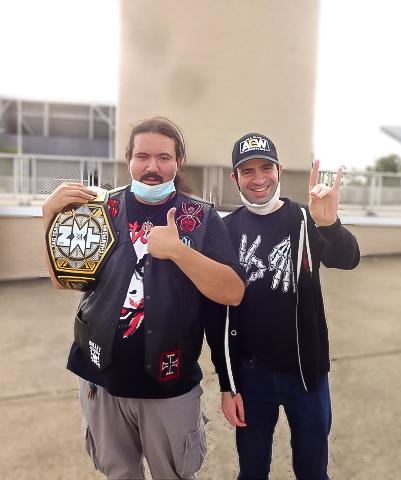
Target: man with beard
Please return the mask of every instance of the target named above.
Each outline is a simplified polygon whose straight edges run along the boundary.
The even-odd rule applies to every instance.
[[[93,291],[85,293],[79,305],[74,328],[75,336],[66,367],[80,377],[80,398],[86,429],[86,446],[96,468],[111,480],[144,479],[143,460],[146,456],[153,479],[192,479],[202,463],[206,450],[203,418],[200,411],[201,382],[202,374],[198,362],[204,331],[203,305],[205,297],[226,305],[238,305],[244,292],[244,272],[238,261],[223,223],[209,203],[181,192],[177,172],[185,161],[185,146],[181,132],[172,122],[162,118],[154,118],[138,124],[132,131],[126,153],[126,160],[132,179],[132,185],[112,191],[108,202],[110,216],[119,240],[102,268]],[[46,229],[54,215],[71,204],[82,205],[93,199],[96,194],[81,184],[63,184],[48,198],[43,207]],[[61,288],[50,268],[54,285]]]
[[[319,276],[320,263],[329,268],[352,269],[359,263],[359,248],[353,235],[342,226],[337,216],[342,169],[338,170],[333,186],[318,184],[319,162],[314,162],[310,176],[308,207],[279,196],[282,171],[274,144],[270,139],[260,133],[248,133],[235,143],[232,154],[232,178],[236,181],[244,206],[224,218],[234,247],[247,273],[247,285],[243,300],[239,306],[230,307],[226,327],[221,325],[226,313],[224,307],[211,303],[208,318],[211,329],[207,333],[222,393],[222,409],[229,422],[236,427],[236,439],[240,469],[239,479],[255,480],[268,478],[270,469],[273,433],[278,419],[280,404],[284,408],[290,428],[294,472],[298,480],[327,480],[328,439],[331,423],[331,409],[328,379],[329,363],[329,343]]]

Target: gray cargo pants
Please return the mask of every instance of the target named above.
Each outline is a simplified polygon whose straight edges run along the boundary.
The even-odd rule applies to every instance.
[[[134,399],[111,396],[103,387],[98,387],[94,398],[88,398],[89,382],[80,379],[80,397],[85,429],[87,451],[93,461],[95,468],[102,472],[109,480],[125,480],[144,479],[143,457],[147,460],[152,477],[158,480],[195,479],[195,473],[201,467],[206,451],[204,420],[200,410],[200,397],[203,389],[198,384],[190,392],[177,397],[165,399]]]

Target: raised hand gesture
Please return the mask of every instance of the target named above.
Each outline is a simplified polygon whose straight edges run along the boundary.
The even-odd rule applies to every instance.
[[[339,203],[339,193],[341,181],[343,173],[343,169],[341,166],[338,170],[332,187],[325,184],[318,184],[319,168],[320,163],[319,160],[314,160],[310,176],[309,189],[309,211],[315,223],[319,226],[329,226],[335,223],[337,219],[337,214]]]

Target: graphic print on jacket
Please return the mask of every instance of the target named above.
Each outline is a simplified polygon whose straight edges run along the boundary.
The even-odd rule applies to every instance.
[[[273,277],[272,288],[273,290],[277,289],[282,281],[282,290],[286,293],[290,289],[291,285],[294,293],[296,292],[296,289],[294,277],[294,271],[291,253],[291,239],[289,234],[283,241],[273,247],[272,252],[268,255],[269,265],[269,271],[276,271]]]
[[[271,286],[272,290],[276,290],[281,285],[282,291],[285,293],[291,289],[295,293],[296,289],[293,264],[291,254],[291,238],[289,234],[282,241],[275,245],[267,256],[268,264],[268,270],[274,273]],[[264,278],[267,268],[262,259],[262,252],[258,252],[259,257],[256,253],[262,241],[262,237],[259,233],[248,249],[248,236],[243,232],[241,239],[239,251],[239,259],[241,264],[245,267],[247,275],[247,286],[251,283]]]
[[[144,265],[147,254],[147,235],[150,230],[144,230],[143,225],[140,226],[138,222],[128,223],[131,239],[137,258],[137,262],[134,273],[131,279],[124,303],[121,309],[119,327],[124,330],[123,338],[127,338],[133,334],[142,324],[144,317],[144,302],[143,283]]]

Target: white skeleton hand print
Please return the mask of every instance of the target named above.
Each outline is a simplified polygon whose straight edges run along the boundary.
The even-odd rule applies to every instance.
[[[282,281],[282,289],[285,293],[289,291],[291,284],[295,294],[296,289],[294,277],[294,272],[291,254],[291,250],[290,235],[274,247],[268,257],[269,265],[269,271],[276,271],[273,277],[272,288],[273,290],[277,289]]]
[[[261,242],[261,235],[258,235],[247,251],[247,235],[243,234],[241,239],[239,255],[239,260],[242,266],[246,268],[247,281],[247,285],[259,279],[264,277],[264,274],[267,269],[262,260],[256,257],[255,253]],[[255,266],[256,270],[251,271]]]

